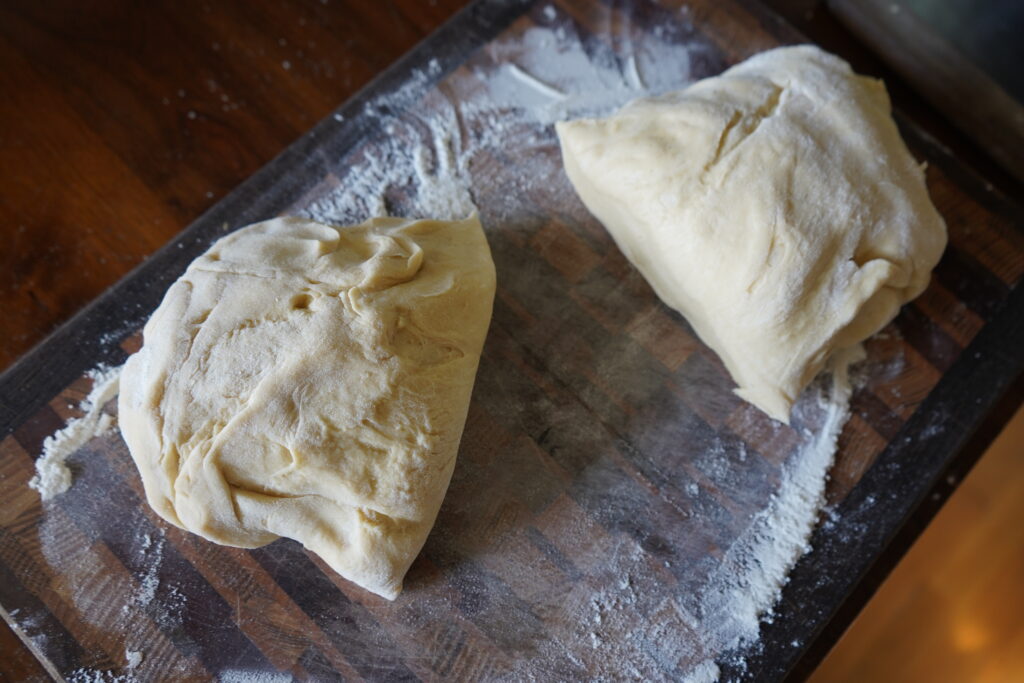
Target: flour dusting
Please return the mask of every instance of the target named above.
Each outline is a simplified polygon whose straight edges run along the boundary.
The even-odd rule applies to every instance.
[[[153,602],[160,584],[158,572],[163,558],[164,537],[160,536],[154,545],[151,538],[147,533],[144,538],[141,550],[146,558],[146,571],[137,589],[133,594],[133,601],[136,605],[144,607]]]
[[[288,683],[295,680],[290,674],[281,672],[274,672],[254,670],[230,669],[221,673],[217,678],[218,683]]]
[[[125,651],[125,658],[128,669],[134,669],[140,666],[144,658],[143,652],[127,649]]]
[[[38,491],[43,501],[47,501],[69,489],[72,482],[72,474],[64,461],[91,439],[108,431],[113,423],[110,415],[102,412],[104,405],[116,396],[121,368],[100,366],[87,373],[94,383],[92,389],[79,407],[85,413],[81,417],[71,419],[62,429],[47,437],[43,444],[43,453],[36,461],[36,475],[29,481],[29,486]]]
[[[80,668],[71,672],[67,679],[71,683],[129,683],[135,680],[134,677],[121,673],[84,668]]]
[[[162,530],[151,531],[144,518],[136,517],[133,524],[128,517],[121,521],[126,542],[122,571],[111,571],[110,559],[103,549],[84,538],[76,525],[56,506],[51,506],[42,517],[38,533],[39,549],[57,579],[53,587],[59,591],[68,607],[95,631],[118,634],[124,648],[124,668],[120,670],[105,670],[82,667],[71,672],[66,678],[70,681],[114,683],[124,681],[149,680],[155,675],[174,678],[186,671],[187,662],[159,632],[180,629],[187,601],[174,581],[164,580],[166,539]],[[83,495],[104,495],[109,492],[86,489]]]
[[[476,188],[493,183],[494,155],[522,155],[556,146],[552,123],[570,117],[605,114],[639,96],[656,95],[688,84],[691,53],[702,51],[702,46],[677,42],[674,36],[628,44],[630,55],[623,61],[609,47],[583,45],[571,27],[560,25],[554,28],[532,27],[517,40],[491,44],[491,64],[474,67],[473,77],[459,80],[423,94],[424,87],[440,76],[440,65],[435,61],[415,72],[404,85],[367,103],[362,115],[384,134],[354,156],[334,187],[296,210],[314,220],[337,224],[359,223],[370,217],[398,213],[409,218],[462,219],[477,209]],[[525,192],[547,178],[561,174],[560,159],[535,153],[527,163],[501,169],[510,204],[517,204]],[[494,215],[507,215],[502,206],[482,207]]]
[[[634,528],[603,529],[584,520],[602,511],[566,512],[562,536],[535,541],[546,557],[559,557],[558,544],[579,552],[563,552],[558,569],[572,581],[546,583],[515,549],[521,527],[476,551],[471,561],[489,569],[502,587],[528,596],[523,616],[510,609],[488,611],[480,576],[458,579],[458,565],[446,579],[477,613],[478,626],[510,655],[503,675],[510,680],[664,680],[711,681],[720,678],[719,662],[728,661],[742,670],[742,649],[757,642],[761,620],[769,617],[792,567],[804,552],[822,509],[827,476],[849,408],[851,389],[847,368],[852,358],[838,359],[830,375],[820,376],[793,409],[794,441],[785,462],[771,470],[760,457],[749,457],[745,443],[713,434],[686,446],[688,476],[681,468],[650,503],[663,504],[689,531],[719,525],[731,543],[714,546],[719,537],[680,537],[678,528],[662,530],[673,554],[658,545],[665,539],[638,538]],[[582,210],[564,174],[552,123],[568,118],[608,114],[637,97],[657,95],[689,85],[691,65],[715,50],[690,37],[684,13],[647,32],[609,21],[607,41],[585,39],[553,5],[537,12],[547,22],[492,42],[462,68],[458,78],[442,79],[442,67],[435,59],[401,86],[368,102],[361,114],[367,139],[334,165],[332,176],[292,209],[317,221],[347,226],[381,214],[453,220],[478,212],[490,236],[513,242],[537,237],[521,227],[537,216],[569,222]],[[74,526],[54,508],[44,516],[40,531],[41,552],[61,577],[70,602],[98,630],[134,634],[150,629],[154,639],[178,631],[188,603],[163,565],[175,553],[162,534],[140,529],[127,539],[132,586],[117,586],[96,548],[76,537]],[[85,414],[46,441],[33,484],[45,501],[68,489],[72,479],[64,460],[90,438],[112,427],[112,419],[100,409],[117,392],[117,368],[93,373],[94,388],[81,407]],[[71,673],[70,680],[103,681],[141,677],[161,660],[133,635],[124,645],[125,677],[82,669]],[[240,667],[214,672],[223,681],[275,682],[283,675]],[[409,587],[408,614],[421,606],[428,616],[433,586]],[[394,655],[370,635],[355,634],[354,648]],[[751,481],[764,483],[738,504],[728,498]],[[498,266],[500,283],[527,276]],[[600,504],[614,506],[617,489],[609,483],[606,498]],[[589,437],[557,424],[583,445]],[[573,235],[580,252],[597,251]],[[758,466],[766,469],[763,480],[752,479]],[[111,597],[128,593],[130,601],[117,603]],[[608,474],[595,465],[594,478]],[[439,601],[439,610],[456,609]]]
[[[836,440],[848,416],[851,385],[848,379],[848,365],[861,359],[859,347],[834,361],[831,373],[819,377],[797,403],[793,415],[794,422],[809,425],[808,436],[782,468],[780,483],[766,505],[749,519],[744,530],[700,582],[703,587],[692,594],[664,590],[674,567],[669,562],[659,563],[630,537],[620,538],[607,553],[606,564],[597,582],[575,585],[567,595],[557,597],[558,608],[570,615],[568,623],[575,624],[570,642],[574,656],[564,653],[561,646],[542,644],[539,660],[554,661],[564,657],[592,680],[650,680],[675,679],[701,683],[720,679],[719,661],[727,660],[739,670],[743,669],[742,649],[757,642],[762,618],[767,620],[792,567],[808,549],[808,540],[823,510],[825,485],[836,448]],[[557,670],[538,670],[536,660],[523,660],[514,672],[524,678],[565,675]],[[735,460],[739,449],[725,447],[721,442],[713,442],[705,450],[706,457],[726,463]],[[699,490],[693,485],[686,487],[688,497],[698,498]],[[712,475],[720,481],[731,476],[723,470]],[[690,567],[683,570],[696,575],[701,569]]]
[[[365,112],[385,134],[356,158],[336,185],[299,211],[323,222],[352,223],[385,211],[413,217],[460,219],[478,207],[486,227],[507,231],[538,205],[566,207],[577,203],[563,173],[552,123],[569,118],[607,114],[634,99],[683,88],[689,83],[691,60],[702,55],[703,45],[680,37],[675,25],[660,26],[639,41],[627,27],[615,33],[616,50],[603,43],[582,41],[569,22],[558,22],[557,12],[549,6],[541,14],[554,25],[528,28],[517,38],[488,45],[489,63],[473,67],[473,78],[452,79],[422,96],[422,86],[437,76],[436,69],[418,72],[409,84],[367,106]],[[600,582],[578,584],[549,608],[572,615],[573,633],[566,642],[540,644],[540,657],[525,656],[514,665],[514,673],[525,678],[585,674],[597,680],[658,678],[666,673],[693,682],[716,680],[724,657],[743,668],[733,653],[757,641],[760,620],[770,614],[792,566],[808,549],[807,542],[822,510],[827,473],[834,459],[837,438],[847,418],[851,389],[844,360],[833,369],[831,390],[821,377],[794,410],[794,423],[803,425],[800,444],[784,465],[775,492],[713,568],[704,569],[703,589],[684,597],[666,597],[658,572],[687,571],[667,561],[657,563],[639,546],[621,538]],[[713,440],[694,462],[712,479],[733,486],[735,467],[749,462],[745,445]],[[683,488],[706,515],[716,510],[692,481]]]
[[[769,614],[796,561],[809,550],[808,542],[824,506],[827,477],[835,456],[838,437],[849,416],[849,404],[853,389],[849,377],[849,366],[865,359],[864,348],[859,345],[836,354],[831,361],[831,388],[826,393],[823,376],[819,378],[808,392],[814,400],[811,404],[801,401],[794,411],[794,420],[805,420],[810,412],[818,412],[818,424],[810,439],[784,470],[780,486],[768,505],[731,547],[716,572],[712,575],[702,596],[699,633],[707,651],[726,652],[756,641],[759,633],[759,619]],[[707,661],[693,680],[713,680],[705,675],[715,670]]]

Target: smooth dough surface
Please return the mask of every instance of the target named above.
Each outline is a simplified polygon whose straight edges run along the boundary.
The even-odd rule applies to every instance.
[[[702,339],[721,356],[738,387],[737,393],[775,419],[787,422],[793,402],[831,355],[874,334],[896,315],[900,306],[924,290],[946,244],[946,226],[928,197],[923,170],[908,152],[891,117],[889,100],[882,82],[854,74],[847,63],[810,45],[770,50],[676,93],[632,102],[610,118],[557,124],[566,172],[585,205],[603,224],[664,302],[683,313]]]
[[[403,577],[430,532],[450,480],[493,303],[496,271],[478,218],[455,222],[377,218],[358,226],[339,228],[295,218],[276,219],[240,229],[217,242],[172,286],[144,329],[144,347],[127,361],[121,379],[119,421],[152,507],[168,521],[218,543],[255,548],[283,536],[298,540],[344,577],[391,600],[400,592]]]

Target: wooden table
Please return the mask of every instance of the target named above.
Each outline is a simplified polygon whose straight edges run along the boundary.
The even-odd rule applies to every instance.
[[[86,10],[77,3],[7,2],[0,10],[0,86],[0,164],[6,181],[0,211],[4,248],[0,254],[0,292],[6,303],[0,322],[0,369],[4,368],[129,271],[459,9],[464,0],[392,0],[388,2],[301,0],[286,2],[154,2],[141,5],[110,0]],[[1020,189],[893,76],[812,0],[774,0],[771,4],[822,45],[850,59],[857,70],[885,77],[896,105],[994,183],[1012,194]],[[5,625],[0,628],[0,673],[14,680],[46,675]],[[995,431],[1003,416],[995,415],[989,428]]]
[[[322,0],[283,2],[129,2],[113,0],[88,5],[63,0],[49,3],[9,2],[0,7],[0,158],[4,184],[0,206],[0,296],[4,301],[0,325],[0,371],[128,272],[463,6],[465,0]],[[7,626],[0,623],[0,678],[45,677],[45,672]]]

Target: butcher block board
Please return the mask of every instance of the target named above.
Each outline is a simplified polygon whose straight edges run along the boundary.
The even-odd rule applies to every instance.
[[[772,422],[733,395],[729,375],[682,318],[661,304],[567,187],[550,127],[521,134],[509,126],[507,144],[489,146],[467,166],[498,271],[498,293],[453,480],[435,528],[393,604],[343,581],[293,541],[282,540],[253,551],[216,546],[164,523],[145,504],[140,481],[117,430],[96,437],[71,457],[73,488],[44,505],[28,484],[44,439],[72,416],[91,384],[85,373],[100,364],[118,365],[140,344],[140,328],[170,283],[216,238],[239,226],[283,214],[321,212],[354,180],[348,173],[423,120],[423,113],[477,91],[483,75],[526,63],[528,36],[556,35],[636,83],[680,76],[678,85],[716,73],[756,52],[803,38],[756,4],[737,0],[563,2],[476,2],[0,377],[0,605],[3,615],[53,675],[73,680],[244,679],[463,680],[676,679],[707,658],[729,679],[773,680],[805,671],[838,636],[884,558],[901,553],[965,468],[974,437],[1021,371],[1024,327],[1022,212],[906,120],[898,120],[913,154],[926,163],[930,194],[949,226],[950,244],[927,291],[870,343],[826,491],[828,506],[759,638],[736,651],[701,650],[694,601],[714,576],[721,579],[729,549],[776,494],[792,459],[814,428],[812,416],[790,428]],[[521,69],[514,76],[537,97],[557,100],[572,87]],[[648,42],[686,44],[685,65],[658,55],[639,58]],[[415,201],[398,185],[386,200],[397,215]],[[492,131],[460,130],[456,136],[491,135],[505,125],[492,116]],[[459,112],[452,129],[476,125]]]

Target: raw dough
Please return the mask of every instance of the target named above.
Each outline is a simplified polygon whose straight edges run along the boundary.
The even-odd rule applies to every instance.
[[[833,353],[875,333],[896,315],[900,306],[923,291],[946,243],[946,226],[929,199],[923,173],[906,148],[891,117],[888,97],[882,82],[854,74],[847,63],[810,45],[763,52],[715,77],[701,81],[681,91],[632,103],[610,118],[559,123],[557,128],[567,173],[584,204],[602,221],[623,251],[667,304],[684,314],[701,338],[721,357],[738,385],[737,393],[774,418],[786,422],[793,402]]]
[[[145,328],[143,349],[129,359],[122,374],[119,408],[121,430],[140,471],[150,505],[168,521],[218,543],[242,547],[259,547],[283,535],[300,541],[344,577],[388,599],[396,598],[405,574],[431,529],[451,476],[493,302],[496,272],[478,218],[454,222],[377,218],[355,227],[339,228],[295,218],[277,219],[243,228],[214,244],[170,289]]]

